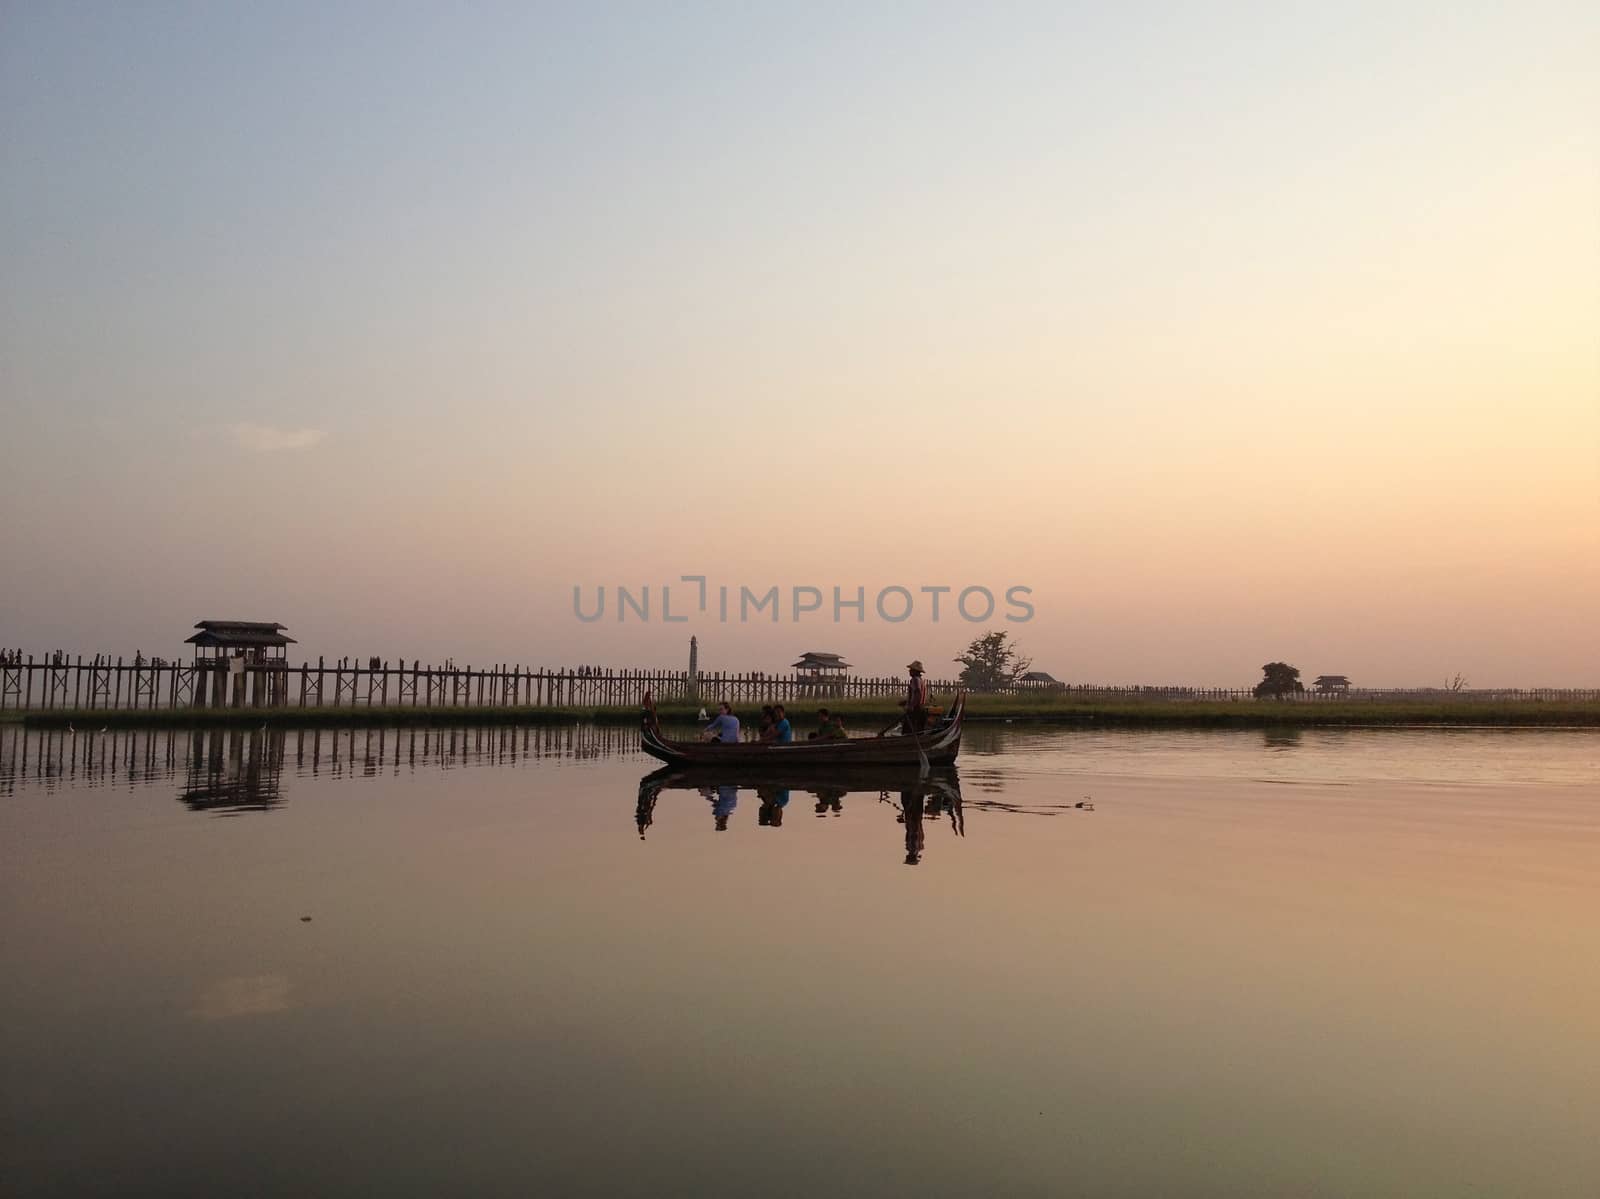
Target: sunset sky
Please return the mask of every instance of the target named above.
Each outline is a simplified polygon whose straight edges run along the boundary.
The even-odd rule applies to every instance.
[[[679,665],[696,633],[706,669],[782,669],[803,649],[833,650],[875,673],[921,656],[936,672],[977,632],[1008,627],[1044,670],[1071,681],[1246,685],[1274,658],[1372,685],[1600,685],[1600,9],[1586,2],[1512,5],[485,5],[0,4],[0,646],[174,656],[197,618],[282,620],[305,653],[549,664]],[[867,621],[576,620],[572,588],[659,587],[689,573],[734,586],[867,589]],[[877,620],[870,596],[882,586],[1032,587],[1033,621]]]

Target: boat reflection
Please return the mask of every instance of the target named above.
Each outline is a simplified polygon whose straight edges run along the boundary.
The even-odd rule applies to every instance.
[[[725,832],[736,815],[741,791],[752,794],[757,803],[756,822],[759,827],[781,828],[793,811],[805,809],[792,803],[796,792],[808,797],[812,816],[826,820],[843,816],[847,799],[853,795],[863,797],[851,804],[851,809],[870,801],[872,812],[891,809],[904,834],[904,864],[919,865],[925,854],[929,827],[946,822],[956,836],[965,836],[965,817],[959,776],[954,766],[936,768],[925,776],[903,766],[847,769],[823,767],[781,770],[709,766],[680,767],[668,766],[640,778],[634,821],[641,841],[654,824],[661,793],[671,790],[695,791],[708,806],[713,831]]]

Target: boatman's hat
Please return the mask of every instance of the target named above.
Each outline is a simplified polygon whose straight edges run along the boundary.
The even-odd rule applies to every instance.
[[[906,666],[908,670],[917,673],[924,673],[924,667],[920,660],[914,660]]]

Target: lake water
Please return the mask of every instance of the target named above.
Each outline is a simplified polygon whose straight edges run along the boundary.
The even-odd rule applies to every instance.
[[[0,1089],[0,1184],[7,1194],[1454,1196],[1600,1195],[1600,734],[1576,731],[1083,732],[1008,725],[970,730],[957,778],[852,781],[852,789],[649,785],[634,731],[590,728],[109,735],[0,731]]]

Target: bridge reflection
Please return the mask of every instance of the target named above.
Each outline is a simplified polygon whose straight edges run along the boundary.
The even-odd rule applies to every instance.
[[[270,811],[282,805],[295,777],[369,779],[429,768],[443,769],[549,761],[588,762],[638,754],[636,729],[575,723],[548,726],[284,728],[258,726],[202,728],[100,728],[0,726],[0,797],[12,795],[23,785],[50,791],[67,787],[99,788],[170,782],[181,784],[177,798],[193,810],[225,815]]]
[[[253,811],[267,811],[282,804],[281,779],[284,764],[286,735],[283,730],[256,730],[245,732],[234,730],[193,730],[185,767],[184,788],[178,797],[189,809],[223,815],[237,815]]]

